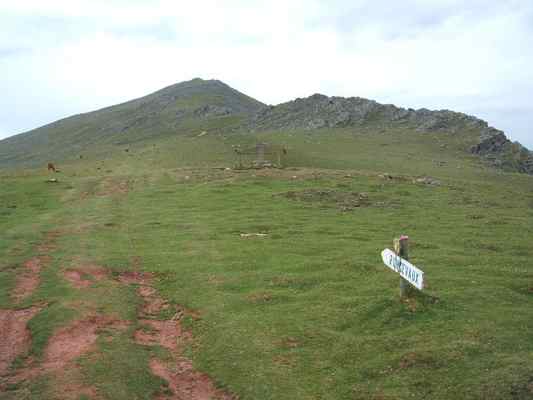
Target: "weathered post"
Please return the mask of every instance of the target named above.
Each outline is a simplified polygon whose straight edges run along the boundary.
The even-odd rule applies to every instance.
[[[421,291],[424,289],[424,272],[412,264],[408,261],[409,257],[408,240],[407,236],[402,235],[399,239],[394,239],[394,250],[386,249],[381,253],[384,264],[389,268],[400,275],[400,294],[401,298],[409,297],[412,293],[413,287]]]
[[[394,250],[398,256],[405,260],[409,261],[409,245],[408,240],[409,240],[408,236],[402,235],[400,238],[394,239]],[[409,297],[410,293],[410,286],[408,282],[400,275],[400,297],[402,298]]]

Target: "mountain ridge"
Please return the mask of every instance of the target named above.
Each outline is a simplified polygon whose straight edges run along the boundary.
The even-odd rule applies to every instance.
[[[403,108],[392,104],[381,104],[376,101],[358,97],[331,97],[317,93],[305,98],[300,98],[260,110],[249,122],[248,128],[254,131],[275,130],[309,130],[329,128],[340,128],[370,124],[379,128],[394,126],[401,126],[414,129],[418,132],[444,132],[454,134],[465,132],[474,132],[478,134],[477,142],[468,149],[471,153],[482,157],[495,167],[504,167],[524,173],[533,174],[533,153],[519,143],[510,141],[503,131],[490,126],[487,122],[477,117],[456,111]]]
[[[174,84],[139,98],[90,112],[74,115],[0,141],[0,167],[12,165],[34,165],[50,158],[61,159],[95,146],[108,145],[125,145],[163,135],[185,134],[201,131],[220,133],[236,132],[247,133],[286,130],[305,130],[328,129],[370,126],[377,129],[392,128],[404,128],[418,132],[460,134],[470,135],[474,138],[470,147],[465,150],[481,157],[494,166],[533,175],[533,153],[517,142],[510,141],[504,132],[492,127],[485,121],[476,117],[455,111],[404,108],[359,97],[342,97],[317,94],[275,105],[267,105],[242,93],[219,80],[195,79]]]

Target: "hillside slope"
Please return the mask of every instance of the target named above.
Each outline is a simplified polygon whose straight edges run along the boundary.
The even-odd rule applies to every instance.
[[[338,128],[369,131],[374,134],[387,130],[402,132],[442,134],[444,141],[448,134],[462,138],[462,150],[480,156],[491,165],[511,171],[533,174],[533,154],[521,145],[510,141],[503,132],[489,126],[487,122],[473,116],[447,110],[407,109],[358,97],[329,97],[319,94],[274,106],[267,106],[217,80],[195,79],[168,87],[142,98],[93,112],[70,117],[31,131],[0,141],[0,167],[27,166],[41,165],[46,162],[78,158],[84,154],[100,156],[119,146],[126,146],[156,138],[190,134],[238,132],[242,133],[321,130],[334,130]]]
[[[98,152],[98,148],[110,145],[126,145],[158,136],[186,133],[192,130],[196,131],[218,129],[239,123],[242,119],[265,106],[261,103],[216,80],[196,79],[170,86],[144,97],[89,113],[72,116],[31,131],[0,141],[0,167],[15,165],[35,165],[49,161],[73,158],[86,151]]]

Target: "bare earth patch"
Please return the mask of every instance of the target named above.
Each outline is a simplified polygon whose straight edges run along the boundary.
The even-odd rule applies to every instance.
[[[110,317],[100,316],[92,316],[85,319],[76,321],[69,325],[60,329],[50,338],[45,351],[42,366],[45,370],[50,371],[64,368],[69,362],[85,354],[91,350],[98,337],[98,333],[100,329],[108,327],[119,329],[123,329],[128,325],[121,321]]]
[[[236,398],[216,388],[209,377],[205,374],[195,371],[190,361],[183,358],[178,358],[171,366],[156,359],[150,360],[150,368],[153,374],[163,379],[168,382],[168,387],[172,393],[171,395],[160,395],[157,400],[180,400],[184,399],[191,400],[211,400],[215,399],[224,400],[231,400]]]
[[[190,337],[190,335],[183,333],[179,321],[171,320],[141,320],[138,322],[150,329],[140,329],[136,331],[134,337],[137,343],[145,345],[159,345],[170,350],[176,350],[179,341]]]
[[[72,360],[88,352],[96,341],[98,337],[97,331],[99,327],[99,321],[95,316],[86,320],[77,321],[70,325],[57,331],[50,339],[44,353],[44,358],[42,366],[45,370],[50,371],[61,369],[65,367]]]
[[[136,343],[148,346],[160,346],[169,350],[173,357],[173,361],[167,363],[156,358],[152,358],[149,365],[152,373],[166,381],[168,385],[168,389],[156,399],[161,400],[211,400],[215,399],[224,400],[234,400],[236,397],[222,390],[216,388],[209,376],[194,369],[192,362],[182,356],[183,345],[192,339],[192,334],[182,328],[180,320],[184,315],[188,315],[195,319],[199,318],[198,313],[177,309],[175,315],[170,319],[165,320],[157,319],[157,315],[163,310],[167,309],[171,306],[158,295],[157,291],[150,285],[153,275],[134,272],[127,272],[120,275],[119,280],[124,283],[132,283],[140,285],[137,291],[138,295],[143,299],[143,304],[138,313],[142,327],[135,332],[134,337]]]
[[[43,360],[39,365],[35,364],[35,360],[28,360],[25,366],[17,371],[10,381],[11,383],[15,383],[25,380],[30,380],[38,376],[51,373],[57,381],[65,380],[65,375],[71,373],[76,373],[77,366],[72,364],[75,359],[93,350],[95,344],[101,329],[108,328],[120,330],[124,329],[128,326],[128,322],[105,316],[98,315],[88,317],[84,319],[75,321],[65,327],[58,329],[48,341],[47,345],[44,352]],[[93,389],[82,384],[78,379],[69,383],[74,388],[78,388],[89,395]],[[72,398],[76,398],[73,388],[71,392]],[[68,398],[66,393],[60,398]]]
[[[20,310],[0,310],[0,376],[5,374],[16,357],[25,353],[29,350],[31,340],[31,336],[26,323],[39,311],[39,307],[31,307],[31,308]]]
[[[17,277],[16,285],[11,294],[13,300],[17,303],[30,296],[38,286],[40,281],[40,274],[41,270],[46,264],[50,262],[50,257],[44,256],[32,258],[24,263],[24,269]]]
[[[79,289],[88,287],[92,285],[95,281],[98,282],[104,279],[107,275],[106,270],[98,266],[90,265],[74,268],[72,269],[66,270],[63,275],[66,280],[74,287]]]
[[[146,285],[150,283],[153,276],[153,274],[149,273],[134,271],[128,271],[120,274],[118,279],[121,283],[128,284],[133,284]]]

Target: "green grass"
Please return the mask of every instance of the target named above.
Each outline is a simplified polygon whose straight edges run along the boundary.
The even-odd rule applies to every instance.
[[[157,273],[156,286],[167,300],[198,311],[202,319],[187,321],[197,341],[188,351],[196,366],[243,399],[530,399],[533,374],[533,318],[533,276],[531,239],[533,231],[533,178],[488,169],[463,151],[469,140],[440,135],[438,143],[432,136],[395,131],[371,135],[361,130],[305,134],[274,133],[262,136],[217,136],[169,138],[118,152],[98,161],[84,159],[63,167],[60,186],[36,185],[43,178],[35,175],[2,177],[11,189],[3,198],[11,203],[26,202],[24,193],[34,189],[48,207],[22,203],[20,220],[1,219],[7,233],[0,255],[16,253],[0,270],[3,307],[12,283],[12,266],[29,255],[42,230],[56,219],[67,229],[86,227],[78,232],[60,237],[53,261],[32,301],[50,300],[50,305],[30,322],[37,355],[53,329],[67,322],[74,302],[85,301],[104,311],[134,322],[137,300],[132,289],[108,283],[97,284],[91,295],[68,288],[59,273],[77,257],[105,266],[116,272],[132,268],[134,258],[140,258],[139,268]],[[98,344],[101,356],[82,359],[84,373],[106,399],[151,398],[162,383],[146,367],[152,350],[133,344],[130,331]],[[399,278],[381,263],[380,252],[402,233],[411,236],[411,261],[425,272],[428,288],[408,303],[398,301]],[[230,166],[235,162],[230,145],[266,139],[289,147],[288,169],[265,174],[256,171],[232,172],[213,170],[213,166]],[[370,206],[343,213],[335,203],[293,201],[279,194],[307,189],[324,189],[368,194]],[[412,183],[411,177],[427,175],[442,181],[436,188]],[[110,189],[126,181],[130,191],[121,194]],[[268,233],[266,238],[240,238],[240,233]],[[406,179],[384,180],[377,175],[386,172]],[[36,232],[34,225],[38,214],[43,221]]]

